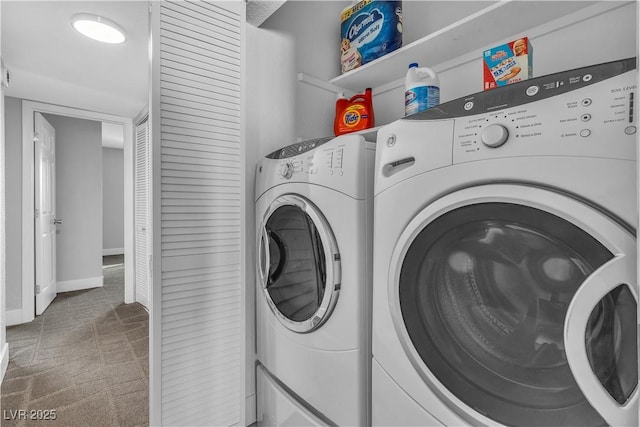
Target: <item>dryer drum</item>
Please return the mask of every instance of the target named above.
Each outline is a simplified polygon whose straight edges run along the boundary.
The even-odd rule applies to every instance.
[[[322,302],[325,290],[326,274],[325,260],[323,246],[314,223],[301,209],[291,205],[286,205],[275,210],[267,222],[266,227],[269,238],[270,265],[268,275],[267,289],[277,309],[287,318],[297,322],[308,320],[316,313]]]
[[[282,239],[277,232],[271,231],[266,231],[269,239],[268,245],[270,254],[269,258],[270,262],[267,278],[268,282],[268,287],[270,287],[272,283],[278,279],[282,273],[286,264],[286,260],[287,254],[285,246]]]
[[[410,245],[403,262],[398,286],[402,318],[411,341],[425,365],[441,384],[469,406],[497,421],[509,425],[558,425],[566,424],[569,420],[576,425],[603,425],[604,421],[588,403],[575,381],[567,362],[563,337],[565,316],[573,296],[587,276],[612,257],[611,253],[590,235],[562,218],[531,207],[504,203],[483,203],[452,210],[426,226]],[[627,291],[620,290],[607,296],[594,311],[586,338],[592,369],[615,400],[625,402],[637,385],[637,368],[626,359],[635,360],[635,302],[627,287]],[[622,345],[622,333],[629,344]]]

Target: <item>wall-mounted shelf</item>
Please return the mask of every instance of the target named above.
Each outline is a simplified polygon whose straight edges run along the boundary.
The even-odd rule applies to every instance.
[[[572,1],[541,1],[536,3],[535,13],[531,13],[531,2],[511,0],[498,2],[469,16],[430,34],[374,61],[330,80],[331,84],[358,92],[366,87],[378,87],[398,79],[404,78],[408,64],[412,62],[419,62],[421,66],[433,67],[474,51],[479,59],[482,50],[505,38],[505,35],[525,36],[528,30],[591,5],[598,2]],[[409,5],[405,5],[406,13]]]

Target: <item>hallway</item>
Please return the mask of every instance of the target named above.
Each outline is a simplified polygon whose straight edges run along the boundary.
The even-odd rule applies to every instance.
[[[28,426],[38,424],[69,426],[147,426],[148,420],[148,314],[140,304],[124,304],[124,256],[119,255],[103,257],[104,287],[59,294],[45,312],[30,323],[6,328],[10,350],[10,362],[1,388],[2,426]],[[48,410],[54,421],[28,420],[32,416],[46,416]]]

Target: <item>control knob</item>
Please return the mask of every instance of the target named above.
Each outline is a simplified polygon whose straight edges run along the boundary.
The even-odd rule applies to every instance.
[[[481,137],[482,142],[489,147],[496,148],[502,145],[507,141],[509,134],[508,129],[502,125],[498,124],[491,124],[485,128],[482,132]]]
[[[283,165],[281,172],[281,176],[285,178],[286,179],[290,179],[293,175],[294,171],[294,167],[293,163],[289,162],[288,162],[284,164]]]

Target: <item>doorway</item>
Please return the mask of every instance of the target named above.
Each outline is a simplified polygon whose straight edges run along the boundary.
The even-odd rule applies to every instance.
[[[11,353],[11,360],[2,387],[3,406],[8,409],[40,407],[45,400],[49,408],[57,410],[57,420],[72,420],[84,425],[97,425],[94,417],[108,421],[108,425],[121,424],[133,418],[144,425],[148,416],[148,335],[148,314],[140,304],[124,304],[125,272],[125,257],[121,254],[104,258],[104,265],[100,266],[104,283],[103,287],[60,293],[43,315],[30,322],[8,329],[8,337]],[[46,105],[32,105],[23,100],[23,109],[32,108],[27,115],[33,117],[42,112],[55,125],[55,118],[69,118],[69,111],[61,111],[55,105],[49,110]],[[79,118],[92,120],[95,126],[99,117],[83,115]],[[123,122],[122,129],[127,129],[127,122]],[[132,127],[128,127],[129,140]],[[27,130],[32,125],[24,125]]]
[[[28,213],[35,213],[34,198],[34,186],[35,174],[33,161],[34,155],[34,148],[32,140],[35,112],[119,124],[124,127],[124,162],[125,196],[124,205],[125,214],[124,267],[124,303],[131,303],[135,301],[133,251],[134,246],[133,217],[133,193],[132,189],[133,177],[133,121],[129,118],[48,104],[29,101],[23,101],[22,107],[23,163],[23,180],[22,209],[25,219],[22,225],[23,286],[22,291],[22,322],[31,322],[34,318],[35,306],[34,302],[35,290],[33,285],[35,280],[34,273],[35,269],[34,244],[35,235]]]

